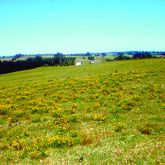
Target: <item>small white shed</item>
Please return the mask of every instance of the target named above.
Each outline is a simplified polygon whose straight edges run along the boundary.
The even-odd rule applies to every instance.
[[[82,64],[82,62],[76,62],[75,65],[77,66],[81,66]]]

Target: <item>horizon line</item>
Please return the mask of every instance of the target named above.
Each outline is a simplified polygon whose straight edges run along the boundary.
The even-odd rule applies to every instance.
[[[92,54],[103,53],[111,53],[126,52],[165,52],[165,50],[129,50],[117,51],[113,50],[115,51],[95,51],[97,52],[93,51],[82,52],[70,53],[65,53],[58,51],[55,53],[18,53],[11,55],[13,54],[6,54],[4,55],[0,54],[0,57],[7,56],[14,56],[18,54],[25,55],[29,56],[28,55],[34,56],[32,55],[54,55],[58,53],[61,53],[65,55],[70,55],[81,54],[92,53],[90,54],[94,53]]]

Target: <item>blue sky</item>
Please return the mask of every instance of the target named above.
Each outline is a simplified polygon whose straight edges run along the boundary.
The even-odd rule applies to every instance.
[[[0,0],[0,55],[13,55],[19,53],[31,54],[40,53],[54,53],[58,52],[67,53],[95,52],[110,51],[144,50],[165,51],[165,0]]]

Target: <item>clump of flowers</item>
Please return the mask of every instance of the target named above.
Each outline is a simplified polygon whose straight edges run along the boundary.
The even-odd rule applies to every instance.
[[[106,119],[106,115],[102,113],[97,113],[93,115],[93,120],[96,121],[104,121]]]
[[[22,149],[26,148],[26,144],[24,140],[20,139],[17,139],[13,141],[11,145],[11,149],[12,148],[16,150],[24,150]]]
[[[30,153],[30,158],[33,159],[37,159],[41,156],[40,155],[39,151],[35,150]]]
[[[65,147],[69,146],[69,147],[73,146],[74,142],[73,138],[69,137],[59,136],[55,136],[48,139],[48,141],[49,145],[54,148],[57,147]]]
[[[5,104],[0,104],[0,115],[7,115],[8,114],[11,107],[11,105]]]
[[[48,156],[46,151],[44,150],[37,151],[39,150],[33,150],[30,154],[30,158],[33,159],[35,159],[44,158]]]
[[[52,116],[56,118],[61,117],[64,111],[64,109],[59,107],[55,107],[55,108],[50,110],[49,113],[53,115]]]
[[[68,123],[68,122],[67,118],[63,117],[60,117],[56,119],[55,124],[57,126],[62,125]]]

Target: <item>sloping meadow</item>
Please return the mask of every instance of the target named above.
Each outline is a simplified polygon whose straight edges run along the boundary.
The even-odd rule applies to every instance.
[[[165,147],[164,143],[165,137],[165,77],[164,73],[165,65],[165,59],[154,59],[150,60],[144,60],[113,62],[77,67],[73,66],[69,67],[49,67],[14,73],[0,76],[0,164],[12,163],[57,164],[77,164],[81,163],[92,164],[104,164],[111,163],[115,164],[144,163],[158,164],[165,163],[164,154]]]

